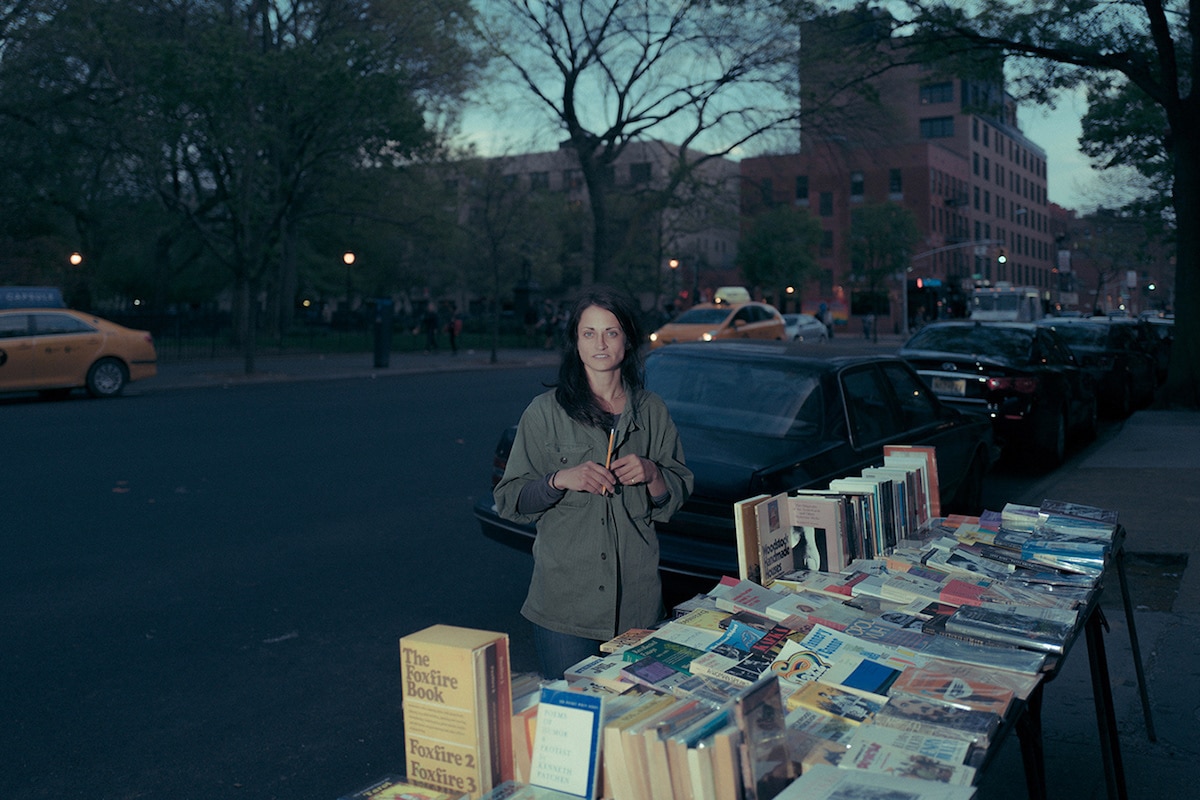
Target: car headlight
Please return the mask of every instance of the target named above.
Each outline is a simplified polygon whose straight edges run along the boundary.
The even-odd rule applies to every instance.
[[[708,342],[712,341],[715,337],[715,331],[709,331],[702,334],[701,337],[702,341]]]
[[[654,332],[650,334],[649,339],[651,342],[657,342],[659,337],[657,332]]]

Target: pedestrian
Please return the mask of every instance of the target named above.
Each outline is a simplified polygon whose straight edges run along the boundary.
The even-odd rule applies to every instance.
[[[662,594],[658,568],[659,547],[654,523],[668,520],[689,496],[694,483],[674,424],[661,397],[643,388],[640,327],[634,306],[626,297],[606,289],[592,289],[571,308],[555,387],[535,397],[522,415],[504,474],[493,492],[499,516],[515,522],[536,524],[533,576],[521,614],[532,623],[541,674],[548,679],[560,679],[567,668],[597,652],[600,644],[631,628],[652,628],[662,617]]]
[[[462,321],[461,317],[457,312],[457,308],[455,303],[451,302],[448,307],[449,316],[445,328],[450,344],[452,355],[457,355],[458,350],[457,341],[462,329]]]
[[[439,318],[437,306],[432,299],[427,304],[424,314],[421,321],[421,328],[426,337],[425,348],[425,353],[436,352],[438,349],[438,336]]]
[[[873,334],[875,323],[875,316],[873,313],[869,313],[863,317],[863,333],[865,339],[871,339]]]

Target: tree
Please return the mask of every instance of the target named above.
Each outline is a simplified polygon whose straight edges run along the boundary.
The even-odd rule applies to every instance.
[[[951,0],[905,0],[910,15],[904,22],[931,54],[943,56],[985,52],[1007,57],[1016,92],[1033,100],[1050,101],[1062,88],[1088,86],[1090,99],[1123,116],[1106,142],[1092,130],[1092,156],[1105,154],[1100,166],[1113,163],[1125,154],[1147,160],[1148,169],[1158,160],[1145,144],[1156,140],[1170,170],[1170,191],[1174,217],[1179,223],[1176,242],[1176,311],[1175,338],[1165,393],[1167,403],[1200,409],[1200,227],[1192,223],[1200,217],[1200,69],[1193,50],[1200,21],[1200,0],[1145,0],[1116,3],[1088,0],[1030,6],[997,0],[984,0],[967,8]]]
[[[592,280],[608,281],[616,255],[628,233],[613,222],[612,199],[618,188],[613,168],[631,140],[656,138],[679,143],[657,196],[660,207],[701,163],[728,155],[765,132],[777,130],[796,118],[797,110],[780,88],[794,84],[796,37],[787,8],[770,0],[745,0],[725,5],[698,0],[674,3],[663,0],[501,0],[484,19],[486,36],[499,57],[510,67],[519,85],[562,131],[563,145],[575,153],[588,191],[592,224]],[[643,219],[648,215],[640,213],[627,217]]]
[[[817,252],[821,235],[821,226],[805,209],[788,206],[776,206],[754,217],[739,244],[738,265],[747,282],[753,286],[769,289],[779,297],[788,286],[802,287],[818,271]]]
[[[907,291],[907,270],[913,250],[921,240],[921,233],[913,213],[899,204],[888,203],[859,206],[852,211],[850,239],[851,275],[865,285],[867,297],[878,298],[886,294],[887,286],[900,275],[901,292]],[[872,313],[881,311],[873,308]]]
[[[278,310],[291,306],[306,224],[318,216],[370,211],[377,200],[366,194],[357,210],[342,203],[358,188],[431,152],[439,143],[464,89],[473,80],[478,62],[472,39],[474,13],[468,0],[428,3],[409,0],[300,1],[234,0],[181,4],[149,0],[130,4],[33,0],[22,8],[26,29],[5,25],[4,59],[0,61],[0,118],[27,135],[13,138],[50,170],[32,178],[28,194],[37,197],[74,176],[58,204],[95,228],[103,202],[82,199],[152,201],[171,216],[157,231],[132,233],[156,239],[155,256],[171,260],[180,241],[200,242],[206,262],[222,265],[232,286],[248,372],[254,371],[254,344],[263,297]],[[97,191],[85,195],[76,176],[87,176]],[[54,140],[54,146],[38,150],[39,140]]]

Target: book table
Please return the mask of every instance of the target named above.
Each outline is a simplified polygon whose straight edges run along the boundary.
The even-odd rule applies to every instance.
[[[1104,589],[1102,584],[1089,600],[1081,629],[1087,645],[1093,697],[1108,797],[1112,800],[1127,800],[1128,795],[1123,766],[1103,635],[1109,626],[1099,602]],[[1046,672],[1013,723],[1020,743],[1028,793],[1031,800],[1042,800],[1047,797],[1041,717],[1044,687],[1057,676],[1073,645],[1074,639],[1064,652]],[[1121,592],[1145,723],[1150,741],[1156,740],[1124,562],[1124,546],[1126,532],[1123,526],[1118,526],[1112,545],[1111,554]]]

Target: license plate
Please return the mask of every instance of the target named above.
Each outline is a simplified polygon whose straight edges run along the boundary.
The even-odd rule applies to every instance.
[[[965,395],[965,379],[959,378],[947,378],[934,376],[932,379],[931,387],[935,394],[944,395],[951,395],[961,397]]]

